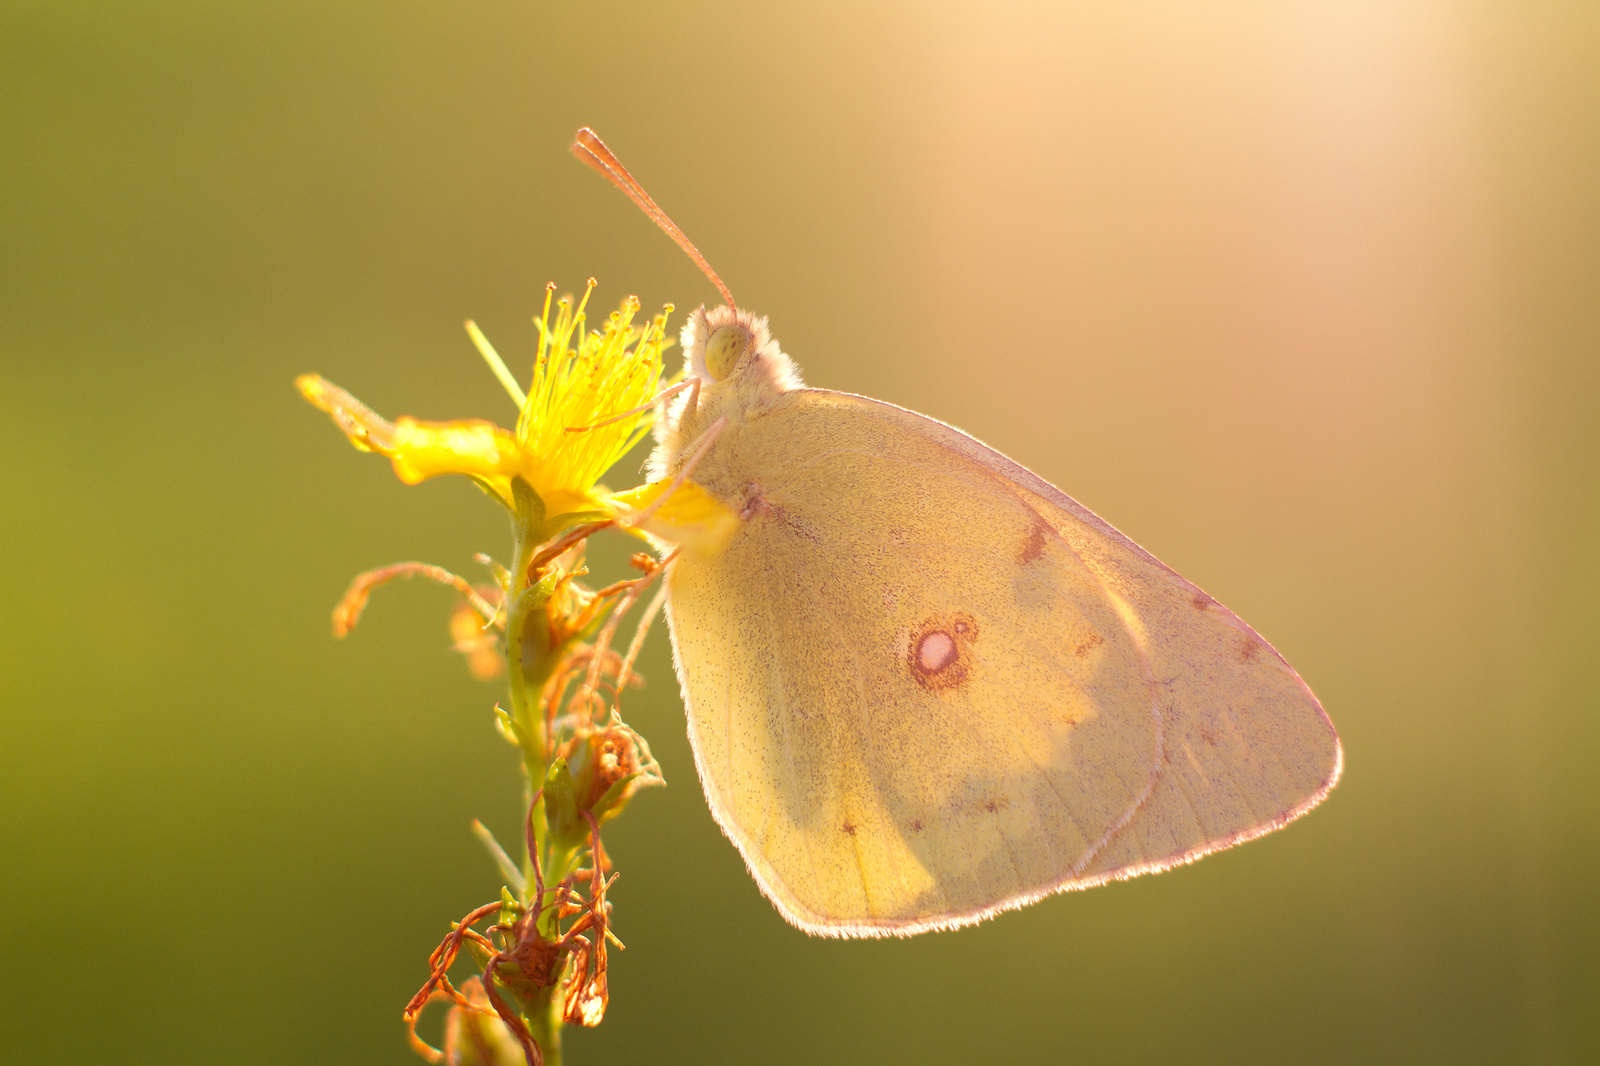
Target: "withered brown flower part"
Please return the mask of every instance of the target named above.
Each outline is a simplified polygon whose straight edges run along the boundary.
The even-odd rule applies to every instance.
[[[576,868],[547,892],[536,847],[532,852],[535,881],[529,907],[507,901],[483,905],[464,917],[430,956],[431,975],[403,1012],[412,1046],[431,1063],[451,1062],[449,1041],[443,1050],[430,1047],[415,1032],[416,1020],[429,1003],[448,998],[457,1010],[495,1016],[521,1049],[528,1066],[542,1066],[545,1056],[517,1011],[500,994],[500,989],[515,997],[518,1004],[537,1003],[548,990],[560,989],[560,1017],[565,1023],[591,1027],[600,1024],[608,1004],[608,945],[623,947],[610,928],[610,905],[605,895],[616,877],[600,838],[599,821],[591,811],[582,811],[588,826],[588,868]],[[480,1001],[471,990],[476,977],[455,988],[447,974],[465,944],[485,955]],[[481,934],[471,927],[498,911],[501,919]],[[530,809],[528,836],[534,838],[532,814],[542,798],[537,795]],[[587,876],[587,892],[577,886]]]
[[[461,600],[451,611],[449,626],[453,648],[466,658],[469,671],[476,680],[493,681],[504,675],[506,667],[502,641],[491,626],[470,603]],[[503,597],[499,586],[475,585],[475,589],[486,603],[498,609]]]
[[[660,771],[643,737],[617,718],[603,727],[581,732],[572,740],[567,758],[573,774],[574,799],[580,808],[592,812],[602,822],[614,816],[639,789],[662,782]]]
[[[428,1062],[442,1066],[514,1066],[525,1061],[521,1043],[492,1008],[480,978],[473,977],[462,983],[459,990],[467,1004],[454,1001],[449,994],[436,988],[423,1006],[436,1002],[451,1002],[445,1020],[442,1048],[433,1048],[420,1038],[415,1030],[416,1017],[408,1018],[408,1039],[413,1049]]]

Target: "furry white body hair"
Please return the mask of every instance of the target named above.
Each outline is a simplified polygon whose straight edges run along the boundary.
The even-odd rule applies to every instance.
[[[649,461],[648,474],[652,481],[677,474],[687,453],[710,424],[723,415],[727,420],[718,442],[730,442],[744,425],[783,393],[804,386],[798,370],[771,335],[766,316],[720,304],[708,311],[703,305],[692,313],[681,331],[680,342],[685,354],[684,380],[699,379],[699,394],[692,411],[689,407],[693,387],[673,398],[653,429],[657,445]],[[713,380],[705,365],[705,345],[715,331],[730,324],[746,330],[751,340],[742,357],[722,381]]]

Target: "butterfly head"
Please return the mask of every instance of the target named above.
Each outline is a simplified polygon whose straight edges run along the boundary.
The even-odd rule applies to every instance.
[[[701,404],[721,408],[725,405],[717,400],[725,397],[731,410],[718,412],[734,414],[740,409],[753,411],[783,392],[802,386],[798,371],[770,333],[766,317],[723,304],[709,309],[702,307],[691,314],[680,335],[686,358],[685,376],[701,379]]]
[[[766,318],[726,304],[708,309],[703,306],[692,313],[682,330],[681,341],[685,356],[684,378],[698,380],[699,388],[674,396],[663,418],[657,420],[654,432],[659,445],[649,464],[652,479],[677,472],[679,463],[701,435],[720,416],[732,424],[721,434],[725,445],[737,436],[737,430],[787,391],[803,387],[798,371],[770,334]]]

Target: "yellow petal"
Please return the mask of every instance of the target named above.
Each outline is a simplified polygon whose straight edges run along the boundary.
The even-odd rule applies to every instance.
[[[394,427],[345,391],[315,374],[305,374],[296,378],[296,386],[308,401],[329,414],[359,450],[383,452],[383,444],[373,441],[386,442],[392,437]]]
[[[524,471],[525,459],[512,433],[484,420],[463,420],[448,422],[424,422],[405,416],[391,424],[344,390],[312,373],[299,377],[295,383],[309,401],[328,413],[357,448],[390,457],[397,476],[405,483],[414,484],[438,474],[459,473],[478,478],[510,503],[510,478]]]
[[[391,457],[397,476],[409,485],[439,474],[459,473],[479,476],[488,480],[507,479],[522,472],[522,455],[511,433],[487,421],[474,419],[445,422],[424,422],[403,415],[395,424],[390,447],[376,449]]]

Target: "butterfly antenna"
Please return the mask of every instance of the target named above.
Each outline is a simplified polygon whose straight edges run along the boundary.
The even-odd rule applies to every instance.
[[[617,187],[626,194],[673,239],[700,268],[717,289],[731,308],[736,306],[731,293],[700,252],[679,227],[665,214],[591,128],[585,127],[578,130],[570,151],[578,158],[606,177]]]

